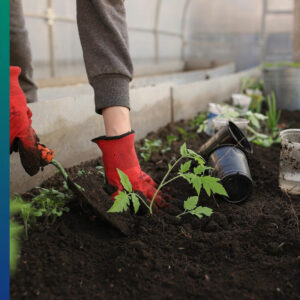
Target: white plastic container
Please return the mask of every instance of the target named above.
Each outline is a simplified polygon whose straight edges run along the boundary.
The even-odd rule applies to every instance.
[[[214,119],[227,112],[234,111],[234,108],[226,106],[227,105],[222,105],[215,103],[209,103],[208,110],[208,116],[207,125],[206,134],[210,136],[214,135],[215,131],[215,128],[213,122]]]
[[[291,194],[296,195],[300,195],[300,129],[288,129],[281,132],[280,135],[282,140],[281,145],[282,143],[282,148],[280,156],[279,185],[282,191]]]
[[[235,118],[228,120],[230,119],[222,118],[218,118],[218,117],[213,119],[213,124],[215,131],[216,132],[220,130],[223,127],[227,126],[229,121],[232,121],[245,135],[247,131],[247,127],[249,123],[250,122],[246,119],[242,118]]]
[[[232,94],[233,104],[233,105],[242,109],[245,111],[247,111],[249,108],[252,100],[251,97],[248,96],[243,94]]]

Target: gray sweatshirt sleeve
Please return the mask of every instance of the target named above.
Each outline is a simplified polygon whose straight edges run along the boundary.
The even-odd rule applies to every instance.
[[[29,40],[28,33],[25,26],[25,21],[23,12],[22,1],[20,0],[10,0],[10,66],[19,66],[22,70],[21,74],[19,78],[20,84],[26,96],[27,103],[36,102],[37,100],[37,86],[33,79],[33,75],[32,58],[30,45]]]
[[[77,19],[78,27],[88,78],[90,83],[94,89],[96,112],[101,114],[101,110],[107,107],[114,106],[124,106],[130,108],[129,103],[129,83],[132,78],[133,70],[132,63],[128,48],[128,38],[125,9],[123,0],[77,0]]]

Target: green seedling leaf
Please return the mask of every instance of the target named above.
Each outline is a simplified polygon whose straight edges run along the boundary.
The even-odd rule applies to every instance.
[[[223,186],[219,182],[220,179],[218,178],[213,177],[209,176],[203,176],[201,179],[201,181],[203,185],[203,187],[206,192],[208,196],[211,196],[211,192],[212,193],[221,195],[229,197],[226,191]]]
[[[69,188],[66,181],[63,181],[63,188],[68,191],[69,189]]]
[[[193,197],[189,197],[184,203],[184,209],[190,211],[196,208],[198,201],[198,197],[196,196],[191,196]]]
[[[150,157],[151,156],[147,153],[141,153],[141,157],[143,158],[145,162],[149,161]]]
[[[182,173],[185,173],[189,170],[191,165],[191,161],[187,161],[187,162],[183,164],[180,166],[180,171],[178,172]]]
[[[171,150],[171,148],[169,147],[165,147],[161,149],[161,151],[163,154]]]
[[[121,183],[123,187],[127,192],[131,193],[132,191],[132,185],[127,175],[119,169],[117,169],[117,171],[119,175]]]
[[[199,196],[202,186],[202,184],[201,177],[198,176],[192,173],[188,173],[182,174],[180,172],[180,176],[189,182],[193,186],[196,191],[198,196]]]
[[[129,197],[127,193],[122,191],[119,191],[119,193],[115,198],[114,204],[112,206],[107,212],[110,213],[119,213],[124,212],[128,210],[128,206],[130,205],[130,201]]]
[[[180,153],[182,157],[187,157],[188,155],[186,143],[184,143],[180,148]]]
[[[178,137],[174,135],[171,135],[166,137],[168,146],[171,147],[171,146],[173,142],[173,141],[177,141],[178,139]]]
[[[205,163],[205,161],[202,156],[198,154],[194,151],[190,149],[187,150],[188,153],[188,157],[194,160],[199,164],[197,165],[204,165]]]
[[[191,211],[189,211],[189,213],[195,215],[199,218],[202,218],[203,216],[204,215],[210,217],[213,212],[211,208],[199,206],[200,207],[198,207]]]
[[[86,174],[85,170],[81,169],[83,170],[79,170],[77,173],[78,176],[82,176],[82,175]]]
[[[131,198],[133,205],[135,214],[137,213],[140,207],[140,202],[136,194],[134,193],[131,194]]]
[[[198,165],[198,166],[194,168],[193,173],[194,171],[194,174],[198,175],[202,175],[206,170],[210,170],[213,168],[209,167],[208,167],[204,165]]]
[[[76,183],[73,184],[79,189],[79,190],[84,192],[85,190],[85,189]]]

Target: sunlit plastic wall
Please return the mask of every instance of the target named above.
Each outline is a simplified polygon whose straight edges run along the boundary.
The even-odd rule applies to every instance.
[[[125,0],[130,42],[130,50],[135,65],[184,61],[186,69],[194,69],[212,66],[220,63],[232,61],[236,62],[238,71],[259,64],[261,60],[260,41],[260,35],[263,7],[263,0]],[[82,58],[82,53],[75,20],[76,14],[75,0],[24,0],[24,9],[32,47],[36,78],[80,76],[85,73]],[[267,16],[266,27],[267,34],[266,43],[266,52],[270,53],[275,49],[281,53],[291,51],[292,43],[292,28],[293,20],[292,15]],[[293,9],[293,0],[269,0],[269,7],[279,9]],[[46,9],[51,5],[51,11]],[[57,18],[51,19],[54,14]]]

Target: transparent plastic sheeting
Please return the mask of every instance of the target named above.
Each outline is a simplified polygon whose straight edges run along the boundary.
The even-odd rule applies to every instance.
[[[127,18],[128,23],[131,54],[135,64],[146,64],[161,63],[167,61],[184,61],[187,69],[195,69],[212,66],[225,62],[234,61],[239,71],[259,64],[261,59],[260,46],[260,34],[263,6],[263,0],[126,0]],[[76,23],[76,5],[75,0],[23,0],[24,10],[32,48],[36,78],[79,76],[85,74]],[[275,47],[285,51],[292,47],[292,32],[293,16],[271,16],[266,18],[266,29],[268,36],[266,51],[271,51]],[[293,9],[293,0],[268,0],[270,9]],[[56,18],[49,22],[49,17],[52,13]],[[48,29],[52,27],[52,39]],[[53,25],[49,25],[53,20]]]

